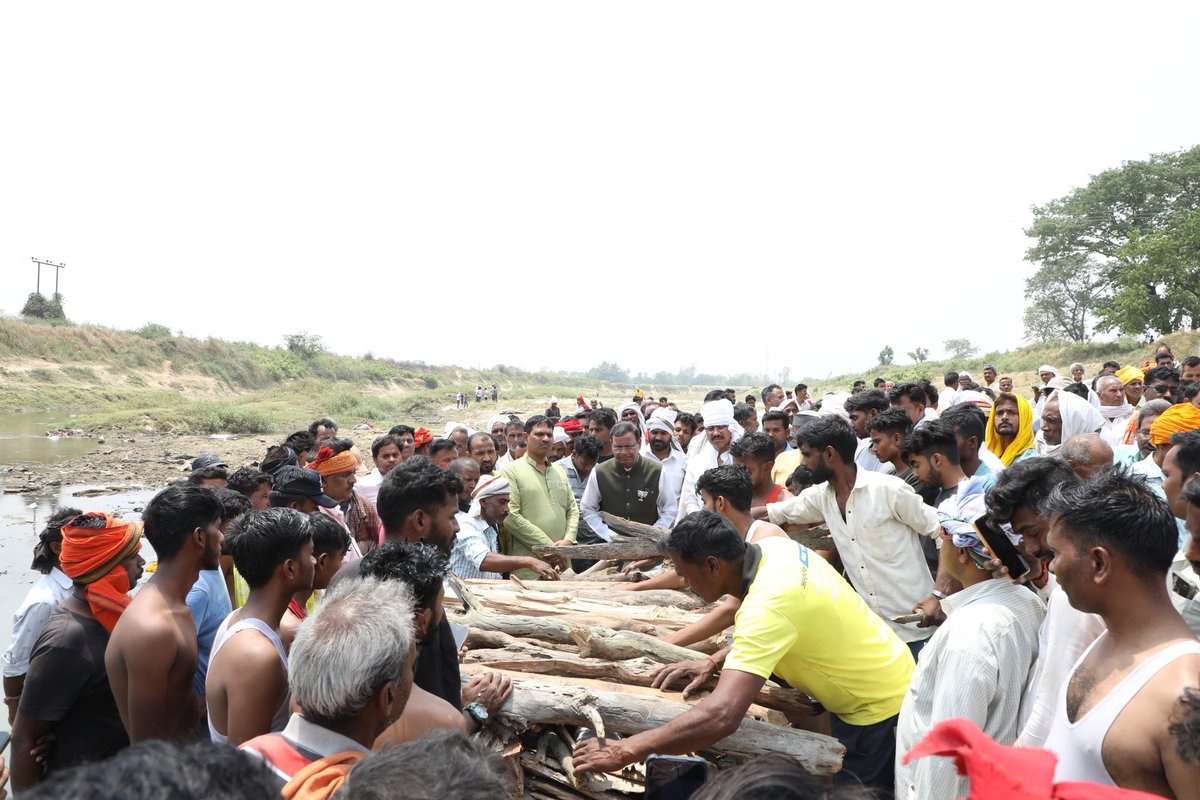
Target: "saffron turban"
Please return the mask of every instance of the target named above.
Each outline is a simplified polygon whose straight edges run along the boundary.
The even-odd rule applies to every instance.
[[[1010,395],[1016,399],[1019,414],[1018,427],[1015,437],[1008,447],[1004,448],[1002,441],[995,433],[994,425],[995,409],[994,404],[988,418],[985,439],[987,449],[1002,460],[1005,466],[1010,466],[1016,458],[1027,450],[1034,446],[1034,433],[1032,428],[1033,418],[1033,410],[1028,401],[1022,395]]]
[[[358,466],[358,460],[351,451],[347,450],[334,455],[329,447],[321,447],[309,468],[315,470],[322,476],[334,475],[356,470]]]
[[[568,418],[557,424],[556,427],[561,428],[569,434],[574,432],[578,432],[582,433],[584,429],[582,424],[579,420],[572,417],[573,418]]]
[[[1194,430],[1200,428],[1200,409],[1190,403],[1185,402],[1171,406],[1165,411],[1152,423],[1150,436],[1151,444],[1156,447],[1163,444],[1167,444],[1172,434]]]
[[[1145,375],[1143,371],[1133,366],[1126,366],[1117,372],[1116,375],[1121,381],[1122,385],[1126,385],[1133,380],[1144,380]]]
[[[481,501],[489,497],[511,494],[510,484],[506,477],[496,476],[480,483],[472,493],[472,501],[467,514],[477,517],[481,514]]]
[[[1149,800],[1157,796],[1134,790],[1106,786],[1088,782],[1053,782],[1057,758],[1051,751],[1043,749],[1000,745],[980,730],[973,721],[965,719],[951,719],[937,723],[923,739],[903,757],[903,764],[922,757],[949,757],[955,761],[958,774],[968,776],[970,792],[966,800]]]
[[[128,571],[120,565],[123,560],[141,549],[142,524],[137,522],[125,522],[114,518],[109,514],[91,512],[74,518],[62,527],[63,538],[60,556],[60,566],[63,572],[75,582],[86,586],[85,597],[96,619],[111,633],[124,609],[131,600],[128,593],[132,587]],[[82,523],[94,523],[102,520],[103,527],[82,527]]]
[[[433,438],[431,431],[422,426],[421,426],[416,429],[414,436],[414,447],[417,448],[421,447],[431,442]]]
[[[700,410],[700,414],[703,419],[705,427],[722,426],[730,427],[736,425],[733,415],[733,404],[727,399],[716,399],[703,404]]]

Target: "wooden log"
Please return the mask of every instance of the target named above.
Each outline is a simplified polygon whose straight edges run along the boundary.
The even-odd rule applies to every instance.
[[[610,529],[619,534],[625,536],[650,539],[656,541],[669,533],[668,529],[636,522],[604,511],[600,511],[601,518]]]
[[[577,626],[571,627],[571,637],[579,647],[581,656],[601,658],[617,661],[633,658],[646,657],[659,663],[666,664],[703,658],[705,654],[632,631],[619,631],[593,626]]]
[[[505,672],[514,684],[513,694],[496,716],[525,728],[533,724],[555,724],[590,725],[588,715],[581,710],[582,705],[590,705],[599,712],[609,732],[632,734],[660,727],[692,709],[688,704],[662,696],[633,695],[627,692],[586,689],[534,679],[524,674]],[[751,758],[767,753],[780,753],[795,758],[805,770],[815,775],[832,775],[840,769],[844,748],[833,738],[774,724],[746,719],[733,734],[713,744],[708,750],[741,758]],[[462,677],[464,684],[468,681],[477,668],[464,667]]]
[[[835,546],[827,528],[815,528],[803,530],[788,532],[788,537],[797,542],[813,550],[834,550]]]
[[[638,560],[659,555],[657,542],[649,539],[633,538],[624,538],[601,544],[581,545],[537,545],[532,549],[541,556],[553,555],[567,558],[625,560]]]

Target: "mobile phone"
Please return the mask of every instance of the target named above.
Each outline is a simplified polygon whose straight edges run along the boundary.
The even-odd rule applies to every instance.
[[[999,559],[1002,564],[1008,571],[1010,579],[1016,580],[1025,575],[1029,570],[1029,566],[1005,533],[994,525],[986,514],[979,517],[974,521],[973,526],[979,534],[986,550],[995,558]]]
[[[701,788],[710,777],[711,768],[708,762],[701,758],[695,757],[664,755],[651,755],[646,760],[646,781],[645,800],[686,800]]]
[[[456,651],[460,650],[471,629],[467,626],[455,623],[450,624],[452,632]]]
[[[4,731],[0,733],[0,752],[2,752],[8,747],[11,737],[11,731]]]

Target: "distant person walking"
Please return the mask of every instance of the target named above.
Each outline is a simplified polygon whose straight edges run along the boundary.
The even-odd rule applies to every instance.
[[[483,388],[481,385],[477,385],[475,392],[476,403],[482,402],[483,398]]]
[[[495,403],[498,399],[498,390],[496,384],[491,384],[491,400]]]

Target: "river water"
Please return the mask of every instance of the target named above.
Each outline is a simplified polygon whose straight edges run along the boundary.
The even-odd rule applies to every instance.
[[[100,486],[81,484],[50,488],[34,493],[18,494],[0,493],[0,650],[7,649],[11,636],[12,618],[28,590],[42,576],[30,567],[39,532],[49,518],[60,508],[69,506],[85,511],[109,512],[124,519],[139,520],[141,510],[157,489],[130,485],[126,491],[108,493],[111,485]],[[56,463],[84,455],[97,447],[97,440],[90,438],[63,438],[53,440],[46,436],[46,431],[70,426],[70,415],[35,413],[31,414],[0,414],[0,470],[34,464]],[[13,473],[0,471],[2,486],[19,485],[16,481],[10,484]],[[143,554],[148,562],[154,558],[148,542],[143,545]],[[91,490],[105,490],[105,494],[94,496],[78,496]]]

